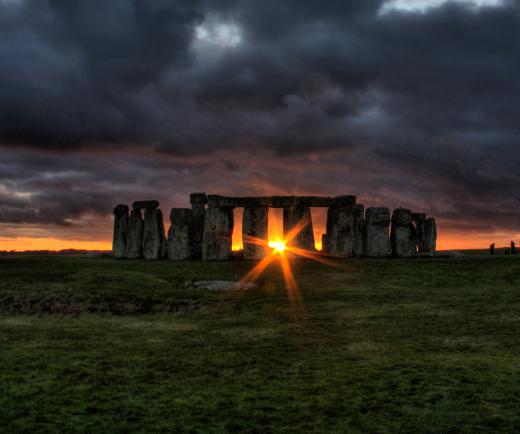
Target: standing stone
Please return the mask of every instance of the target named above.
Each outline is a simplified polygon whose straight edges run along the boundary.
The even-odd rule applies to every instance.
[[[434,253],[436,250],[436,244],[437,234],[436,223],[434,218],[429,218],[425,220],[425,246],[427,253]]]
[[[429,247],[427,244],[425,228],[426,214],[422,213],[413,213],[412,216],[416,231],[417,237],[417,248],[419,253],[429,253]]]
[[[243,248],[243,256],[247,259],[261,259],[266,255],[268,248],[268,208],[264,206],[248,206],[244,208],[242,228]]]
[[[410,210],[402,208],[397,208],[392,215],[391,238],[392,250],[394,255],[400,257],[408,257],[417,253],[417,237],[415,227],[413,224],[413,217]]]
[[[370,257],[384,257],[392,255],[392,248],[389,235],[390,227],[390,212],[388,208],[382,207],[371,207],[366,210],[365,233],[365,244],[364,248],[365,256]]]
[[[283,228],[284,240],[287,240],[287,244],[291,246],[309,251],[315,251],[315,246],[312,221],[310,209],[308,206],[304,206],[296,205],[297,206],[283,207]]]
[[[135,209],[135,207],[131,212],[129,222],[127,239],[126,250],[126,257],[134,259],[142,257],[143,237],[143,231],[144,223],[142,218],[140,208]]]
[[[170,214],[171,225],[168,231],[168,258],[171,260],[179,260],[190,259],[192,256],[193,244],[193,225],[192,210],[187,208],[172,208]]]
[[[353,254],[355,257],[359,257],[363,256],[364,252],[364,237],[365,227],[364,206],[361,204],[354,204],[353,207],[354,220],[353,221],[353,233],[354,237],[353,250]]]
[[[209,206],[205,213],[204,222],[203,242],[202,245],[202,256],[203,260],[230,260],[232,253],[232,237],[234,222],[233,208]]]
[[[146,208],[144,215],[143,246],[143,255],[145,259],[158,259],[166,256],[166,241],[164,231],[164,226],[162,212],[160,209],[150,208]]]
[[[321,252],[323,255],[327,255],[330,250],[330,241],[328,236],[325,232],[325,234],[322,234],[322,247]]]
[[[115,207],[113,211],[114,215],[113,247],[112,248],[113,256],[117,258],[125,258],[126,254],[126,250],[128,229],[128,214],[129,210],[128,206],[124,204],[120,204]]]
[[[326,231],[326,238],[328,239],[327,248],[324,252],[327,256],[342,257],[349,257],[353,256],[354,248],[354,227],[355,215],[353,206],[347,206],[343,207],[330,207],[327,212]]]
[[[193,240],[192,255],[194,259],[202,259],[202,248],[204,227],[205,207],[207,203],[207,197],[205,193],[192,193],[190,196],[190,201],[192,208],[192,222]]]

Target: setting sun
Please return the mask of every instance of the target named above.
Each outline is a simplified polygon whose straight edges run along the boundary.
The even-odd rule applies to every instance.
[[[282,241],[270,241],[268,244],[268,246],[276,251],[281,252],[283,252],[286,248],[286,246],[284,242]]]

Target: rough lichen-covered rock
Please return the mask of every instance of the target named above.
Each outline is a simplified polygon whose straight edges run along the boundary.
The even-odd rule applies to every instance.
[[[243,248],[243,256],[247,259],[262,259],[266,254],[268,250],[267,244],[268,242],[268,208],[263,206],[253,206],[244,208],[242,228]]]
[[[283,208],[283,228],[284,240],[287,240],[287,245],[310,251],[314,251],[315,247],[312,220],[310,208],[306,206],[292,206]]]
[[[230,260],[232,253],[232,236],[234,221],[233,208],[217,207],[210,206],[206,209],[204,220],[204,228],[202,248],[202,258],[205,260]]]
[[[390,229],[390,212],[388,208],[382,207],[371,207],[366,210],[365,219],[365,244],[364,248],[366,257],[384,257],[392,255],[392,248],[389,235]]]
[[[392,249],[393,255],[400,257],[406,257],[414,255],[417,250],[417,237],[412,214],[410,210],[402,208],[397,208],[392,215],[391,238]]]
[[[427,253],[432,253],[436,251],[436,244],[437,234],[436,223],[434,218],[428,218],[425,222],[424,233],[425,231],[425,249],[427,249]]]
[[[192,257],[195,259],[202,259],[202,249],[204,226],[205,206],[207,203],[207,197],[205,193],[192,193],[190,196],[190,201],[192,209],[192,224],[193,236]]]
[[[192,210],[187,208],[173,208],[170,213],[170,217],[171,225],[168,232],[168,258],[171,260],[182,260],[192,258],[193,246],[193,227]]]
[[[143,239],[143,233],[144,223],[142,218],[140,209],[133,209],[131,212],[128,227],[128,231],[126,247],[126,257],[133,259],[142,257]]]
[[[114,217],[114,222],[113,239],[112,252],[114,257],[119,258],[126,258],[126,250],[128,227],[128,214],[129,210],[128,206],[124,204],[120,204],[113,209]]]
[[[166,253],[166,243],[162,212],[160,209],[149,208],[145,208],[144,219],[143,242],[143,257],[146,259],[159,259],[165,257]]]

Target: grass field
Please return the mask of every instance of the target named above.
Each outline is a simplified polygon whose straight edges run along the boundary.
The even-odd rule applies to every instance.
[[[226,292],[192,289],[191,280],[225,279],[238,280],[254,265],[247,261],[215,262],[120,261],[105,257],[17,256],[0,258],[0,432],[285,432],[386,432],[390,433],[417,432],[520,432],[520,256],[494,256],[470,256],[454,259],[371,260],[339,260],[331,267],[307,261],[295,261],[294,269],[304,306],[297,306],[289,301],[277,266],[262,276],[257,290]]]

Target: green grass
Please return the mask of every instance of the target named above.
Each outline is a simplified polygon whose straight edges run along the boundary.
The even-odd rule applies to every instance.
[[[0,432],[7,432],[339,432],[421,432],[520,432],[520,256],[494,256],[470,256],[458,259],[372,260],[337,260],[335,268],[307,261],[295,261],[294,268],[305,309],[290,304],[278,269],[274,266],[261,278],[259,289],[243,293],[213,292],[189,288],[191,280],[238,279],[253,265],[248,262],[152,262],[80,257],[0,257]]]

